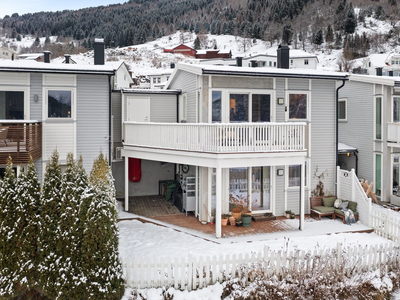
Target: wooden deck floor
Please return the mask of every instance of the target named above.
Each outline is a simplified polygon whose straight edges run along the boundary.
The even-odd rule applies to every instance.
[[[215,225],[208,224],[204,225],[190,212],[186,217],[186,213],[181,213],[178,208],[172,205],[160,196],[157,195],[153,196],[130,197],[129,206],[129,212],[146,218],[137,218],[143,222],[155,223],[160,226],[160,222],[171,225],[181,227],[183,232],[184,229],[192,230],[208,234],[215,235]],[[277,217],[276,220],[251,222],[251,227],[246,228],[228,225],[222,227],[222,237],[229,237],[249,235],[254,235],[299,230],[298,215],[295,222],[286,222],[286,217]],[[307,223],[307,219],[311,219],[310,215],[306,215],[305,220]],[[370,232],[374,230],[364,231],[366,232]]]

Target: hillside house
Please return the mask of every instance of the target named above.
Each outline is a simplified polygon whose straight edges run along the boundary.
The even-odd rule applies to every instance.
[[[65,164],[67,153],[72,152],[75,157],[82,155],[86,170],[90,172],[94,158],[102,151],[109,157],[112,157],[111,127],[112,129],[111,100],[112,94],[121,95],[112,89],[129,87],[132,80],[129,76],[123,77],[129,73],[124,64],[104,64],[104,42],[96,39],[95,48],[95,60],[94,65],[88,65],[51,63],[49,51],[44,54],[44,63],[39,63],[35,61],[0,61],[0,168],[4,169],[7,157],[11,156],[15,165],[27,165],[30,154],[34,158],[39,177],[43,178],[45,166],[54,150],[58,149],[61,164]]]
[[[304,228],[304,214],[310,211],[308,198],[318,182],[313,173],[325,172],[325,190],[335,194],[336,150],[335,104],[337,87],[347,80],[347,74],[311,70],[259,68],[178,64],[165,88],[157,93],[123,90],[121,119],[122,123],[122,146],[121,153],[125,163],[114,172],[115,177],[122,178],[122,167],[125,172],[124,192],[125,196],[125,209],[128,210],[129,196],[153,195],[158,193],[159,183],[164,180],[179,179],[184,187],[185,210],[194,212],[199,221],[210,221],[210,215],[216,216],[216,236],[221,237],[221,214],[230,212],[237,202],[242,202],[255,214],[271,213],[283,217],[285,210],[291,210],[300,216],[300,229]],[[289,58],[288,52],[282,59]],[[138,111],[132,107],[142,107]]]
[[[15,51],[1,46],[0,49],[0,58],[5,59],[13,60],[14,59],[17,57],[17,52]]]
[[[196,50],[189,46],[184,44],[181,44],[176,47],[172,49],[164,49],[163,53],[176,53],[183,54],[183,55],[195,57],[196,55]]]
[[[367,74],[372,75],[396,76],[400,76],[400,54],[392,53],[386,53],[382,54],[372,54],[365,58],[363,62],[362,67],[366,72]]]
[[[205,50],[197,50],[196,53],[196,58],[199,59],[213,59],[217,58],[228,59],[232,58],[232,52],[229,50],[209,49]]]

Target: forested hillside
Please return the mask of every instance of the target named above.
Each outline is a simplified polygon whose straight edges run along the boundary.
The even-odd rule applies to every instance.
[[[306,43],[318,46],[323,43],[330,48],[344,48],[353,57],[363,56],[371,48],[377,50],[382,42],[390,40],[394,45],[399,44],[400,33],[396,23],[398,19],[398,7],[397,0],[245,0],[131,0],[123,4],[95,7],[73,11],[66,10],[61,12],[43,12],[31,14],[5,16],[0,22],[4,33],[17,40],[26,34],[40,37],[55,36],[74,39],[83,47],[91,49],[94,37],[104,37],[108,47],[140,44],[180,30],[198,33],[229,34],[249,38],[262,39],[271,43],[280,42],[287,43],[295,48],[303,48]],[[370,15],[379,20],[389,20],[392,27],[390,33],[383,36],[378,33],[372,35],[354,34],[357,24],[365,22]]]

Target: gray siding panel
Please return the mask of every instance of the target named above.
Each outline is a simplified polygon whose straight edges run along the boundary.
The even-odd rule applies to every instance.
[[[187,123],[197,123],[197,106],[196,102],[197,92],[196,85],[197,79],[197,75],[181,70],[176,76],[168,89],[178,89],[182,90],[182,93],[187,93]]]
[[[109,158],[108,148],[109,146],[107,138],[109,133],[109,85],[107,76],[85,75],[77,75],[77,148],[77,156],[82,155],[85,169],[89,173],[92,167],[94,159],[98,156],[101,150]]]
[[[276,79],[276,97],[279,98],[284,98],[285,96],[285,79]],[[276,122],[284,122],[285,120],[285,106],[283,105],[276,105]]]
[[[358,155],[359,159],[358,164],[358,177],[367,179],[369,182],[373,182],[373,163],[374,159],[373,152],[373,122],[373,113],[374,109],[373,98],[373,84],[350,81],[339,91],[340,98],[347,98],[347,122],[339,122],[339,141],[353,147],[356,147],[359,151]],[[355,160],[355,156],[351,158]]]
[[[122,105],[121,94],[119,93],[112,93],[112,106],[113,126],[113,142],[119,144],[115,146],[121,146],[119,145],[122,141],[122,121],[121,117],[122,113]]]
[[[42,90],[42,74],[31,73],[30,76],[30,82],[31,86],[30,91],[30,119],[32,120],[36,120],[41,121],[42,119],[42,105],[43,101]],[[38,102],[34,102],[34,95],[38,95]]]
[[[318,179],[313,175],[318,168],[317,174],[318,176],[323,171],[325,176],[324,180],[325,192],[335,193],[336,155],[335,157],[336,150],[335,105],[335,93],[336,89],[334,81],[326,80],[313,80],[312,83],[311,116],[311,160],[310,164],[311,182],[310,187],[312,191],[318,183]]]
[[[177,95],[151,95],[150,106],[150,122],[175,123],[177,120]]]
[[[309,90],[309,79],[297,79],[299,78],[293,79],[289,78],[288,81],[288,89],[291,90]]]

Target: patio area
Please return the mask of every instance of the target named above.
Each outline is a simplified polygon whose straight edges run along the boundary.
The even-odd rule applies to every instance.
[[[186,233],[203,238],[209,238],[213,239],[215,236],[215,224],[202,225],[193,213],[181,213],[178,208],[172,205],[161,196],[155,195],[153,196],[130,197],[129,206],[129,213],[120,212],[119,221],[129,219],[136,219],[144,223],[152,223],[161,226],[172,228],[177,231]],[[222,226],[222,238],[236,237],[241,236],[265,236],[266,233],[271,237],[284,233],[286,235],[299,232],[299,224],[298,215],[295,219],[291,220],[284,217],[277,217],[276,220],[262,221],[252,221],[251,226],[247,228],[228,225],[229,226]],[[361,224],[356,224],[352,226],[343,224],[340,219],[335,221],[325,216],[320,222],[309,215],[305,215],[305,222],[306,231],[312,230],[319,234],[335,234],[343,232],[350,233],[369,233],[374,231],[372,229]],[[121,206],[122,211],[122,202],[120,202]]]

